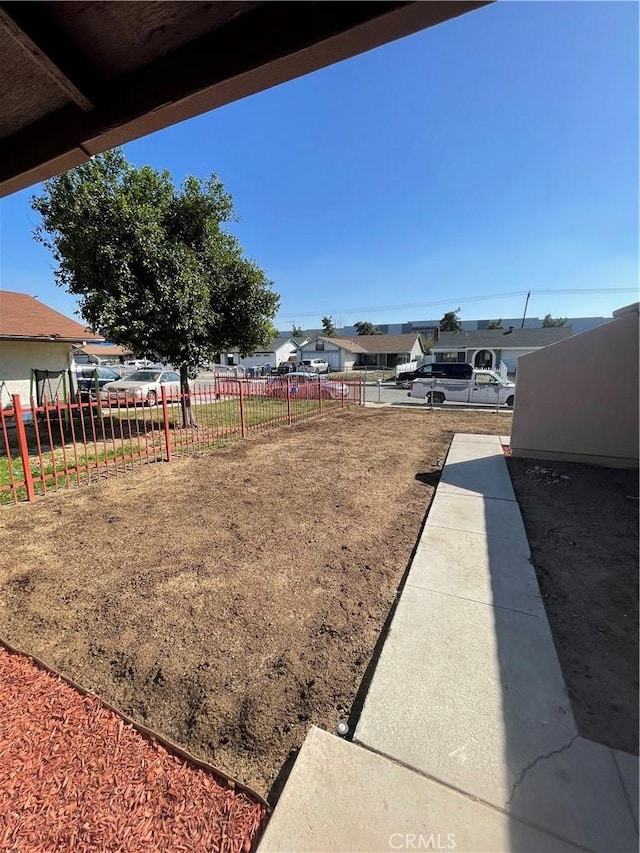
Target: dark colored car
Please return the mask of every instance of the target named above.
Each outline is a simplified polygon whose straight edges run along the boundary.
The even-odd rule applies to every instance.
[[[471,364],[459,362],[445,362],[443,363],[435,363],[422,365],[415,370],[397,373],[395,380],[397,386],[404,388],[410,388],[412,383],[416,379],[437,378],[463,379],[467,380],[471,379],[473,372],[473,367]]]
[[[109,367],[92,364],[93,365],[77,365],[75,369],[75,375],[77,391],[79,398],[83,400],[96,399],[96,383],[101,390],[107,383],[118,380],[122,377],[118,372]]]

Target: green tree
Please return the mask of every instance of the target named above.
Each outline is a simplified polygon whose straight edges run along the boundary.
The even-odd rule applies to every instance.
[[[431,354],[432,348],[435,343],[433,337],[429,336],[421,335],[422,346],[424,354]]]
[[[34,236],[51,250],[56,263],[55,282],[80,298],[80,311],[86,322],[110,340],[144,356],[171,364],[180,370],[185,426],[195,425],[190,406],[189,379],[218,352],[236,348],[244,355],[267,344],[275,328],[271,322],[280,300],[257,263],[244,257],[239,241],[221,226],[235,219],[232,199],[216,175],[203,179],[189,177],[176,189],[168,172],[130,165],[120,148],[97,156],[65,173],[44,182],[42,194],[32,199],[32,206],[43,218]]]
[[[337,337],[337,332],[333,320],[332,316],[324,316],[322,319],[322,323],[324,335],[330,337]]]
[[[453,311],[446,312],[440,322],[439,327],[441,331],[458,331],[463,328],[458,315],[460,308],[458,308]]]
[[[542,326],[543,328],[562,327],[567,323],[568,318],[560,318],[562,317],[553,318],[550,314],[546,314],[543,320]]]
[[[303,329],[294,323],[292,326],[292,336],[295,337],[302,337],[304,334]]]
[[[503,325],[502,318],[493,321],[488,325],[488,329],[493,330],[500,330],[504,328]]]
[[[377,335],[383,334],[382,332],[370,322],[366,321],[359,321],[354,324],[356,331],[358,336]]]

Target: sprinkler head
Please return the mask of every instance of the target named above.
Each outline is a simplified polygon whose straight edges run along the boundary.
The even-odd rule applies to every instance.
[[[339,736],[343,737],[347,735],[349,731],[349,727],[346,721],[342,720],[338,722],[336,728],[336,732]]]

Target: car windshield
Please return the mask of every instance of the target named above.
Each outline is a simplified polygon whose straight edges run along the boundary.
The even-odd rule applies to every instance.
[[[130,374],[126,379],[126,381],[143,382],[158,382],[162,371],[144,370],[139,370]]]

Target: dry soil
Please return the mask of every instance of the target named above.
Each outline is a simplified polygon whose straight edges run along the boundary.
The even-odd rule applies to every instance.
[[[535,568],[579,731],[586,738],[632,753],[638,754],[638,472],[600,468],[581,464],[545,462],[523,459],[510,459],[509,465],[517,497],[522,510]]]
[[[153,729],[265,794],[312,723],[332,731],[339,719],[348,716],[413,550],[438,477],[437,461],[444,459],[453,432],[509,433],[509,413],[353,409],[266,434],[206,456],[153,465],[122,478],[52,495],[0,511],[0,637],[38,657]]]

